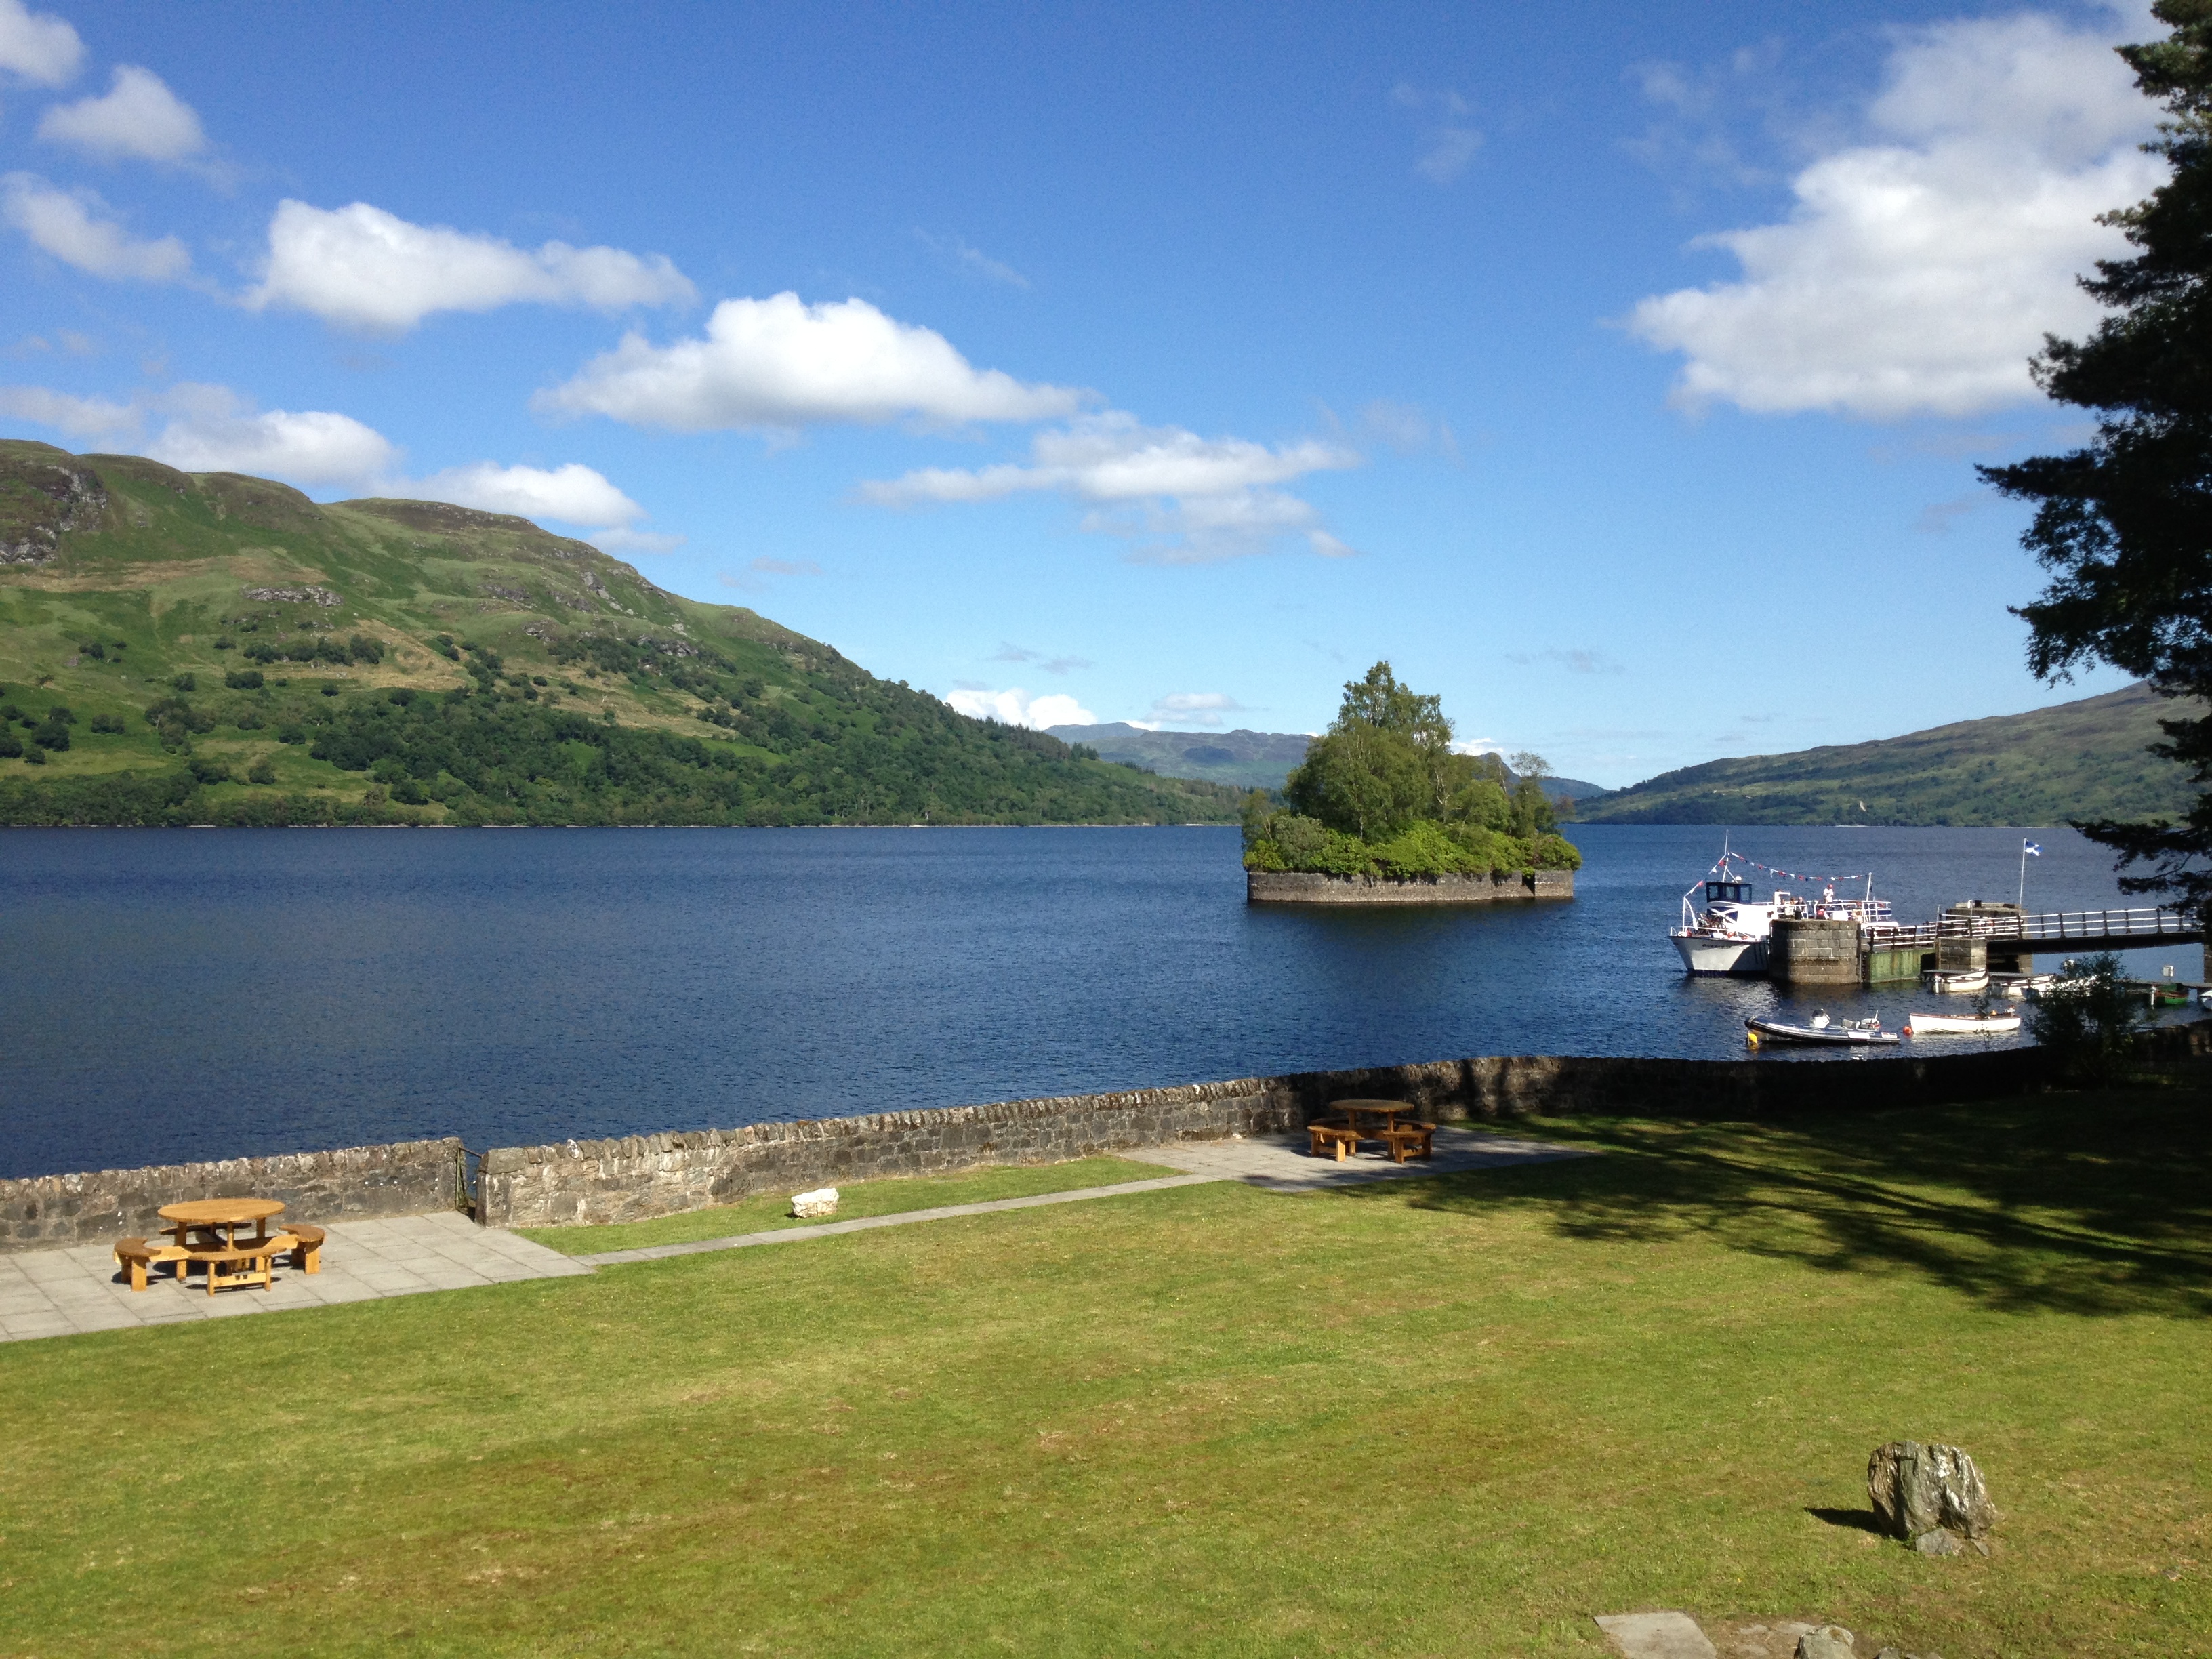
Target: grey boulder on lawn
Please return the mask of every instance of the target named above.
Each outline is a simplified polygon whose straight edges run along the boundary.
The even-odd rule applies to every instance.
[[[1883,1444],[1873,1452],[1867,1472],[1869,1498],[1886,1530],[1925,1555],[1956,1554],[1962,1540],[1989,1554],[1987,1538],[1999,1517],[1980,1472],[1970,1455],[1955,1446],[1903,1440]]]

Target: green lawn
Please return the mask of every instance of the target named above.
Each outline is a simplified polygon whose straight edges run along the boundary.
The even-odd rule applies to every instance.
[[[988,1168],[951,1176],[879,1180],[842,1184],[836,1219],[842,1220],[1158,1179],[1176,1173],[1158,1166],[1108,1156],[1041,1165]],[[568,1255],[583,1255],[823,1224],[820,1221],[799,1220],[789,1215],[790,1194],[762,1197],[640,1222],[585,1226],[517,1229],[523,1236]]]
[[[2211,1652],[2212,1140],[2202,1093],[2176,1090],[1752,1127],[1584,1121],[1535,1127],[1604,1148],[1602,1158],[1292,1198],[1220,1183],[602,1270],[593,1277],[0,1347],[0,1651],[14,1654],[1595,1654],[1591,1613],[1674,1606],[1706,1616],[1831,1617],[1881,1644],[1954,1658]],[[1863,1464],[1877,1442],[1902,1435],[1958,1441],[1981,1460],[2004,1516],[1995,1558],[1919,1559],[1866,1530]]]

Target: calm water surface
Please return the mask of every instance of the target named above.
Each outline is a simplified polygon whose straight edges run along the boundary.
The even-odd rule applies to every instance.
[[[1665,936],[1683,892],[1719,852],[1717,830],[1594,825],[1573,832],[1588,858],[1573,904],[1345,914],[1248,908],[1233,830],[316,831],[0,831],[0,1176],[44,1173],[460,1133],[472,1148],[1484,1054],[1741,1055],[1743,1016],[1779,1006],[1901,1018],[1938,1000],[1911,988],[1784,997],[1766,982],[1686,980]],[[2021,833],[2013,830],[1737,830],[1734,845],[1772,865],[1818,873],[1869,871],[1906,921],[1961,898],[2012,896]],[[2032,909],[2119,903],[2106,854],[2057,829],[2027,866]],[[2134,972],[2200,976],[2197,946],[2131,954]]]

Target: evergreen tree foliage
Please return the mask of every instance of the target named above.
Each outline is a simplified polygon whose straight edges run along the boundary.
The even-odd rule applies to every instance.
[[[2038,505],[2024,542],[2051,576],[2043,594],[2016,611],[2031,624],[2030,665],[2039,677],[2057,680],[2086,662],[2106,661],[2141,677],[2166,697],[2212,698],[2212,0],[2158,0],[2152,12],[2172,31],[2165,40],[2119,48],[2145,94],[2163,103],[2169,117],[2149,149],[2172,162],[2172,177],[2147,200],[2106,216],[2141,252],[2130,259],[2102,262],[2083,287],[2112,312],[2086,341],[2050,340],[2033,367],[2038,383],[2051,398],[2096,411],[2096,436],[2080,450],[1979,471],[2002,493]],[[2087,822],[2077,827],[2152,873],[2123,878],[2125,891],[2166,893],[2194,908],[2212,898],[2212,793],[2203,793],[2180,822]],[[2166,738],[2152,750],[2191,768],[2193,784],[2212,788],[2212,716],[2160,720]]]
[[[1398,682],[1386,660],[1346,686],[1339,715],[1286,780],[1281,811],[1256,791],[1248,799],[1243,820],[1248,869],[1415,876],[1580,866],[1579,852],[1555,834],[1555,815],[1534,771],[1516,781],[1496,755],[1467,756],[1452,750],[1453,729],[1437,696],[1419,695]]]

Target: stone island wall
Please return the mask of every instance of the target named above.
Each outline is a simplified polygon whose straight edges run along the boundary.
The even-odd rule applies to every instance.
[[[285,1219],[316,1223],[423,1213],[460,1207],[462,1145],[458,1137],[437,1139],[204,1163],[0,1180],[0,1253],[111,1242],[125,1236],[152,1237],[166,1226],[156,1213],[161,1206],[189,1200],[240,1197],[274,1198],[286,1204]]]
[[[1571,900],[1574,896],[1574,872],[1560,869],[1530,872],[1498,872],[1485,875],[1445,875],[1408,878],[1338,875],[1312,872],[1249,871],[1247,874],[1249,904],[1438,905],[1537,900]]]

